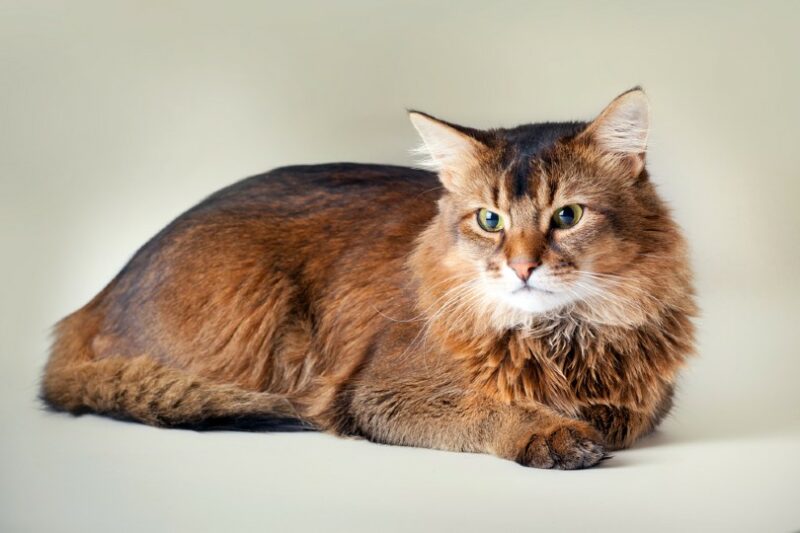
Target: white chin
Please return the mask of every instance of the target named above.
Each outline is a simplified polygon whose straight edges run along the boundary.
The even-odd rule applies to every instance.
[[[541,314],[556,310],[564,306],[570,302],[570,298],[562,293],[547,292],[533,289],[527,290],[519,290],[515,292],[506,293],[503,299],[507,305],[518,310],[534,314]]]
[[[495,298],[500,300],[507,306],[516,311],[534,315],[552,312],[564,307],[574,301],[574,292],[565,290],[560,290],[554,287],[550,277],[550,269],[546,266],[540,267],[535,271],[528,284],[521,282],[517,275],[507,264],[501,268],[499,279],[496,278],[490,282],[490,292]]]

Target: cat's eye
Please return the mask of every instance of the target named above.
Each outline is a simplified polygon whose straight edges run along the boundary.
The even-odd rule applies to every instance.
[[[569,204],[558,209],[552,217],[553,225],[558,228],[563,229],[571,228],[579,222],[583,215],[583,208],[578,204]]]
[[[481,208],[477,213],[477,217],[478,223],[482,229],[488,232],[498,232],[504,228],[504,222],[502,216],[485,208]]]

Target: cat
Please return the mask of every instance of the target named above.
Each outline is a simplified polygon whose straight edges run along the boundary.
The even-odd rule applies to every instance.
[[[621,94],[591,122],[544,123],[484,131],[456,125],[415,110],[408,113],[422,140],[429,170],[383,165],[342,163],[280,168],[224,188],[181,215],[142,247],[116,277],[86,305],[59,322],[42,381],[42,399],[53,408],[74,413],[93,412],[158,426],[202,428],[229,421],[298,421],[304,427],[386,443],[492,454],[531,467],[565,469],[589,468],[652,430],[670,410],[677,374],[694,350],[694,294],[685,241],[649,178],[645,164],[650,105],[639,87]]]

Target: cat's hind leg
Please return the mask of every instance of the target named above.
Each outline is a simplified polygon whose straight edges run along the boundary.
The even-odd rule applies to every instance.
[[[76,414],[92,412],[158,426],[204,429],[227,428],[242,429],[280,429],[298,416],[290,402],[282,396],[245,390],[233,385],[219,384],[166,365],[147,355],[135,357],[109,357],[93,360],[53,362],[46,368],[42,383],[42,399],[52,408]]]

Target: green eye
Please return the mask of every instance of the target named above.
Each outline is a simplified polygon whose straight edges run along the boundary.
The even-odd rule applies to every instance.
[[[488,232],[497,232],[503,229],[504,225],[504,221],[500,215],[485,208],[481,208],[477,214],[477,220],[482,229]]]
[[[552,219],[555,227],[563,229],[570,228],[576,225],[582,217],[583,213],[583,208],[577,204],[569,204],[569,205],[559,208],[553,216]]]

